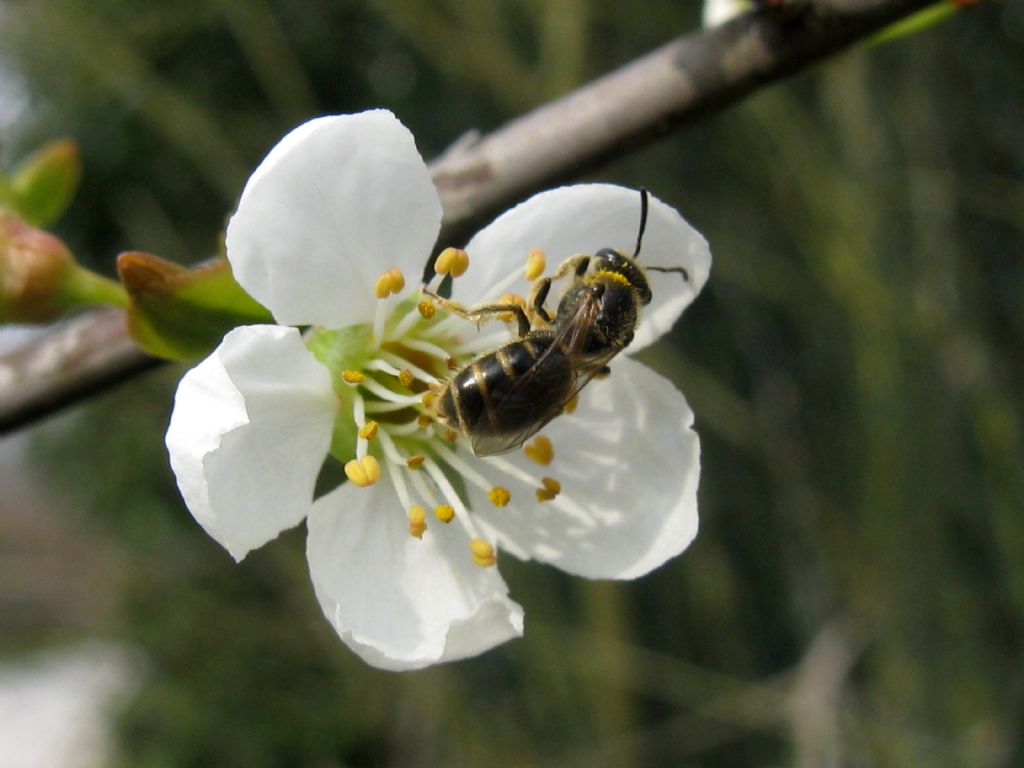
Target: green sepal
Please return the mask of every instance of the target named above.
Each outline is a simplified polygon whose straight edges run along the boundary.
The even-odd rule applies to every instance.
[[[61,139],[47,144],[22,161],[0,184],[0,196],[4,204],[33,226],[45,227],[56,221],[68,207],[78,187],[82,171],[81,160],[77,144],[69,139]]]
[[[227,260],[219,259],[189,269],[147,253],[139,252],[125,252],[118,257],[118,271],[130,298],[127,314],[129,332],[142,349],[152,355],[171,360],[194,361],[208,355],[228,331],[237,326],[273,322],[271,313],[247,294],[234,278]]]
[[[372,346],[372,330],[369,325],[361,324],[338,330],[315,327],[308,330],[304,337],[307,348],[330,371],[335,391],[339,399],[339,416],[335,421],[330,450],[330,455],[343,464],[354,457],[358,429],[352,416],[354,403],[354,386],[345,382],[341,373],[346,370],[361,371],[370,358]]]

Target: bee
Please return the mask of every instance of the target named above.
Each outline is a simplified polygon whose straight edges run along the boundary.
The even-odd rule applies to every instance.
[[[648,194],[642,189],[640,224],[634,253],[630,257],[613,248],[602,248],[592,255],[578,254],[561,263],[553,276],[536,280],[527,308],[515,303],[496,303],[467,308],[434,295],[446,308],[464,318],[479,321],[499,316],[515,316],[519,337],[470,361],[444,383],[433,400],[436,420],[469,438],[476,456],[496,455],[519,447],[562,412],[568,402],[594,377],[608,374],[608,363],[632,342],[641,309],[652,301],[650,284],[638,258],[647,221]],[[552,318],[544,306],[554,280],[570,278]],[[679,272],[688,280],[685,269],[648,267],[653,270]]]

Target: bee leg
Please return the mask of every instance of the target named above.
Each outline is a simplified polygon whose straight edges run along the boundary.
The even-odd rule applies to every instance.
[[[512,313],[516,318],[519,336],[526,336],[531,330],[531,323],[523,307],[518,304],[510,302],[477,305],[468,308],[458,302],[442,297],[425,287],[422,290],[446,310],[464,319],[474,321],[478,323]]]
[[[533,290],[530,305],[532,310],[545,324],[550,325],[552,321],[551,316],[543,306],[549,293],[552,281],[552,278],[548,277],[542,279],[537,282]]]
[[[584,254],[579,254],[565,260],[558,268],[551,279],[557,280],[572,273],[577,277],[581,277],[586,271],[590,262],[591,256]]]

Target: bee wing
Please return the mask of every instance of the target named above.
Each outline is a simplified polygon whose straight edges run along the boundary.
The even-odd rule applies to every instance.
[[[587,333],[596,316],[599,305],[596,299],[582,301],[574,316],[561,324],[547,347],[528,368],[515,381],[508,391],[496,398],[491,416],[495,424],[501,423],[503,415],[521,411],[532,410],[535,416],[516,431],[485,434],[479,432],[472,440],[473,452],[480,456],[503,453],[518,447],[544,427],[563,410],[567,402],[603,367],[603,363],[583,370],[578,369],[576,362],[585,342]]]

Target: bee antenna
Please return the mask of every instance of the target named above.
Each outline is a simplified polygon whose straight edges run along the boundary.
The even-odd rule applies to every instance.
[[[689,281],[689,273],[684,267],[665,267],[649,266],[645,268],[648,271],[667,273],[680,273],[685,281]]]
[[[646,226],[648,213],[648,191],[644,188],[640,188],[641,199],[641,214],[640,223],[635,250],[633,257],[635,260],[639,255]]]

